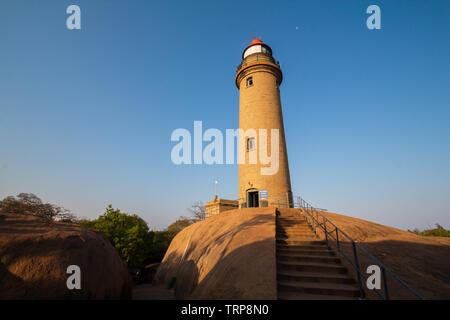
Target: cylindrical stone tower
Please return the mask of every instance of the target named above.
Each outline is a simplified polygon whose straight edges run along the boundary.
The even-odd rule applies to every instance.
[[[271,206],[292,207],[293,203],[283,121],[279,87],[282,81],[282,73],[278,62],[273,58],[271,48],[258,39],[254,39],[244,51],[242,57],[242,63],[238,66],[235,81],[240,93],[239,115],[240,141],[243,145],[239,149],[239,207],[260,207]],[[245,161],[244,161],[243,149],[245,153]],[[266,155],[272,160],[268,161]]]

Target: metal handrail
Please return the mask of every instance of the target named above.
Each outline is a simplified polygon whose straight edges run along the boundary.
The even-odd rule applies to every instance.
[[[360,297],[365,298],[365,292],[362,285],[361,276],[365,281],[367,278],[361,271],[359,265],[357,253],[357,248],[361,250],[364,253],[381,268],[382,272],[383,282],[385,294],[384,297],[379,292],[375,290],[375,292],[381,299],[389,300],[389,295],[386,277],[386,272],[388,273],[405,288],[422,301],[424,299],[420,295],[397,276],[387,267],[360,245],[354,241],[354,240],[327,218],[319,212],[318,208],[315,208],[305,201],[300,197],[297,197],[298,200],[296,204],[298,208],[302,209],[305,214],[305,220],[307,220],[307,214],[311,219],[311,223],[314,233],[316,233],[316,228],[319,227],[324,231],[327,245],[329,244],[328,238],[331,238],[336,241],[336,245],[338,250],[350,263],[354,267],[358,277],[358,283],[360,291]],[[343,235],[348,239],[349,239],[352,245],[353,255],[353,261],[341,250],[340,245],[339,234]],[[335,228],[331,232],[327,230],[327,222]],[[322,217],[322,224],[319,220],[319,216]],[[335,237],[331,234],[336,233]]]

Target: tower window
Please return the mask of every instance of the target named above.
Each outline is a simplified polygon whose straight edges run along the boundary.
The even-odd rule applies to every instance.
[[[247,139],[247,151],[249,151],[254,150],[256,146],[255,139],[254,137],[251,137]]]
[[[246,85],[249,86],[253,85],[253,81],[252,77],[248,77],[246,81]]]

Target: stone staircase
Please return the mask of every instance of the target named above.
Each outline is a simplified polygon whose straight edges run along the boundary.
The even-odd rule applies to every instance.
[[[314,234],[311,227],[299,213],[299,209],[277,208],[276,229],[277,253],[277,269],[278,299],[287,300],[295,300],[352,299],[358,299],[359,291],[356,281],[348,274],[348,270],[342,263],[340,258],[336,256],[335,252]]]

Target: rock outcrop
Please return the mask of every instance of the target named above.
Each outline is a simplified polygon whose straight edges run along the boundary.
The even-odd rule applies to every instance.
[[[175,299],[277,299],[275,224],[275,208],[247,208],[227,211],[192,225],[181,231],[173,240],[155,276],[155,284],[166,288],[172,278],[176,276],[175,293]]]
[[[105,236],[99,232],[91,231],[76,225],[49,221],[45,219],[29,215],[0,213],[0,299],[130,299],[132,284],[126,267],[116,251]],[[67,279],[70,275],[66,273],[68,265],[78,265],[81,270],[81,289],[68,290],[66,283]]]

